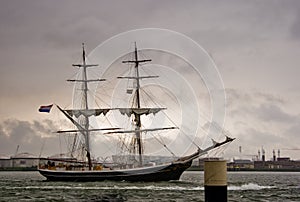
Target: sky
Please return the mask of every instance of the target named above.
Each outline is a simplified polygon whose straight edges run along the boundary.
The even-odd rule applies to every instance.
[[[55,124],[48,115],[41,115],[36,111],[40,105],[56,102],[66,107],[71,105],[72,84],[66,84],[65,80],[75,75],[71,65],[80,59],[81,43],[86,43],[87,52],[91,51],[104,41],[117,34],[135,29],[148,28],[159,28],[172,30],[188,36],[203,47],[213,59],[223,80],[226,93],[226,110],[225,127],[236,140],[225,151],[225,157],[236,157],[249,158],[254,155],[263,147],[266,152],[266,159],[272,158],[272,151],[280,149],[282,156],[288,156],[294,159],[300,159],[300,150],[290,150],[300,148],[300,84],[299,80],[300,70],[300,0],[253,0],[249,1],[237,0],[190,0],[186,1],[172,0],[159,1],[139,0],[117,1],[91,0],[83,2],[78,0],[47,1],[29,0],[25,1],[9,0],[0,0],[0,115],[0,154],[12,155],[20,144],[20,151],[33,153],[37,155],[43,150],[44,155],[58,150],[54,143],[54,138],[50,138]]]

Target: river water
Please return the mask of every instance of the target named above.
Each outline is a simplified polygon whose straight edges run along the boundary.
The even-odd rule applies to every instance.
[[[77,182],[49,182],[37,172],[0,172],[0,201],[94,201],[107,201],[111,202],[128,201],[204,201],[204,195],[203,172],[197,171],[188,171],[184,173],[179,181],[152,183],[106,182],[89,182],[85,183]],[[228,172],[228,201],[240,202],[261,201],[265,202],[300,201],[300,173],[280,172]]]

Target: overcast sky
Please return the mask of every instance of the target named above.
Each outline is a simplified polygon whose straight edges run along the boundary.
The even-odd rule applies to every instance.
[[[179,32],[193,39],[210,53],[218,67],[226,89],[227,99],[225,127],[237,140],[226,150],[226,156],[239,156],[238,147],[242,146],[243,155],[254,155],[263,146],[266,151],[267,159],[271,157],[273,149],[281,149],[281,156],[290,156],[295,159],[300,159],[300,150],[284,150],[284,148],[299,148],[300,138],[300,37],[300,0],[210,0],[178,1],[174,0],[158,1],[141,0],[115,1],[84,1],[75,0],[49,1],[28,0],[24,1],[10,0],[0,0],[0,113],[0,154],[13,154],[18,144],[21,151],[39,154],[43,143],[41,136],[51,133],[52,122],[37,112],[39,105],[55,102],[70,107],[72,86],[64,81],[74,74],[71,64],[80,60],[80,43],[85,42],[89,52],[102,42],[119,33],[138,28],[163,28]],[[44,148],[45,153],[50,153],[52,148]]]

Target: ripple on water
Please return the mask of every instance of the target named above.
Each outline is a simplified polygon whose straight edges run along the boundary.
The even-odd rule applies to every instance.
[[[0,201],[93,201],[204,201],[203,172],[185,172],[180,181],[152,183],[106,182],[89,182],[85,183],[69,182],[52,182],[46,181],[36,172],[16,172],[12,173],[8,172],[0,172],[0,194],[1,196]],[[299,201],[300,191],[299,185],[300,179],[300,174],[270,173],[228,173],[228,200],[241,202],[256,201]]]

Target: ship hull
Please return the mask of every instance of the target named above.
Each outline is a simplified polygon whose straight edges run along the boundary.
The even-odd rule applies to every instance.
[[[163,181],[178,180],[184,171],[192,165],[192,161],[188,161],[184,162],[177,162],[164,165],[132,169],[101,171],[59,171],[55,170],[39,169],[40,174],[47,178],[47,180],[52,181],[102,181],[106,180],[113,181],[130,181],[134,182],[138,181],[147,182]]]

